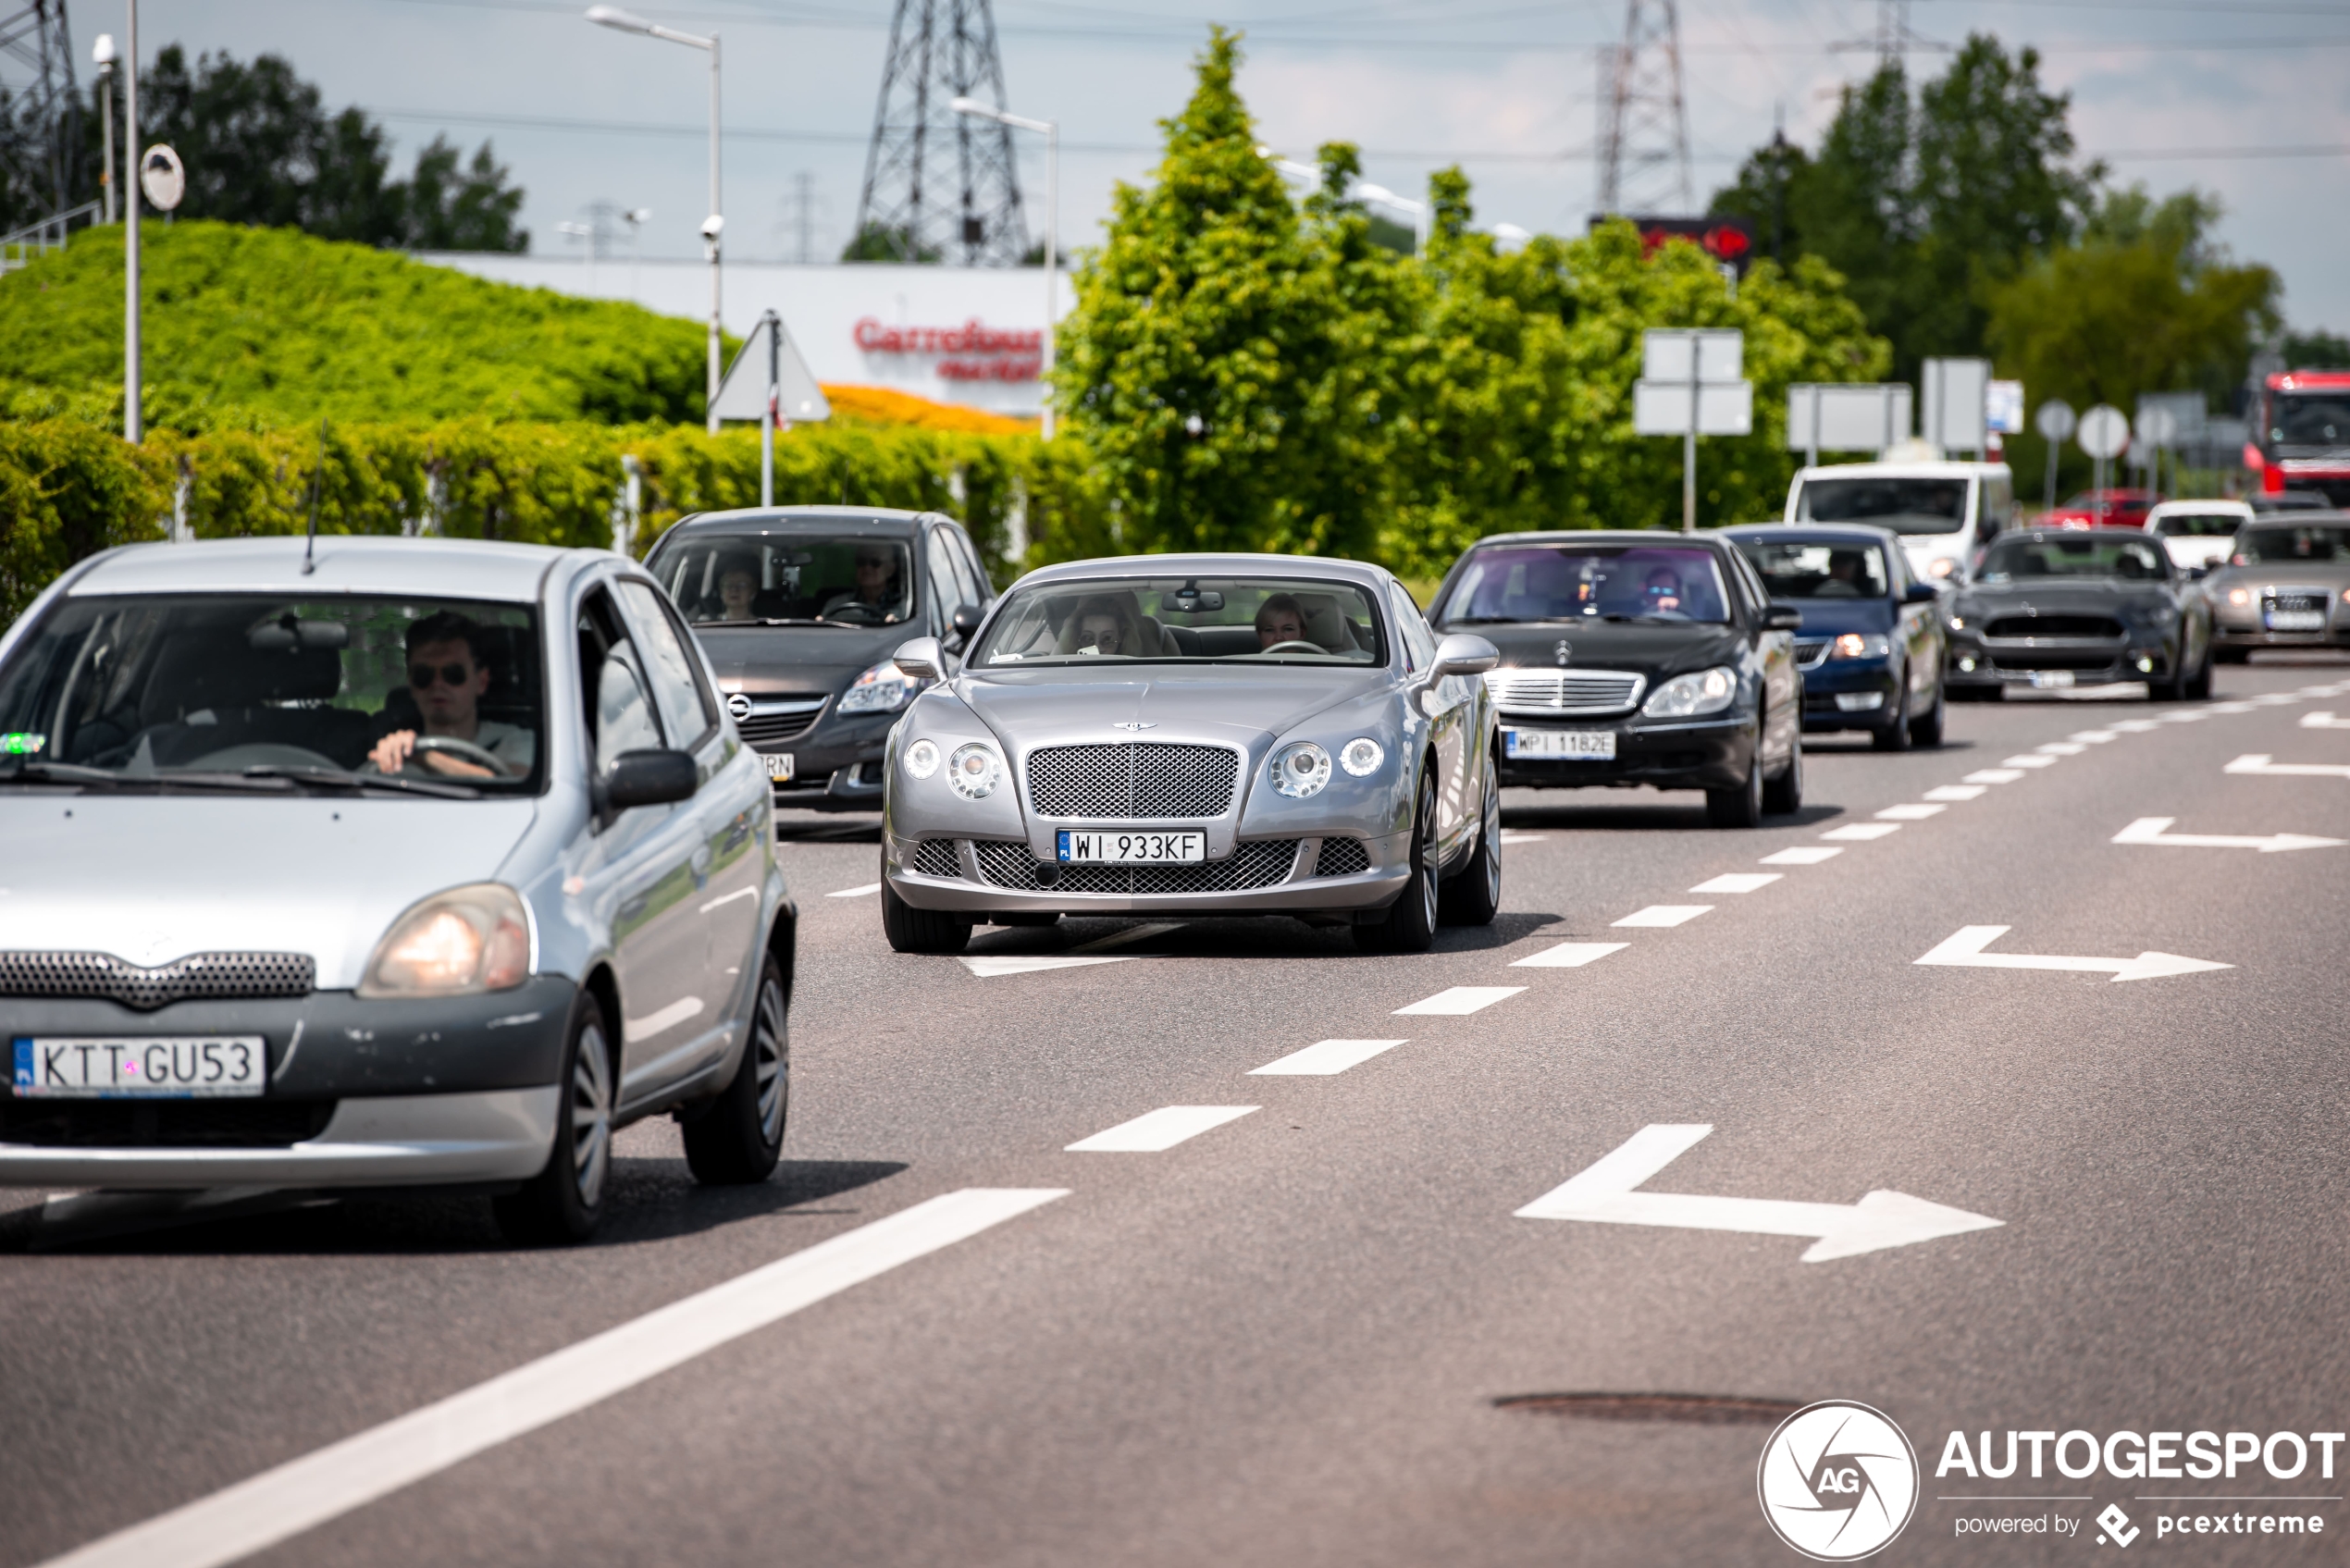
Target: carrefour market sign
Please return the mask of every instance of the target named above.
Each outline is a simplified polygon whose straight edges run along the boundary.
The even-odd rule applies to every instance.
[[[934,370],[940,378],[952,381],[1033,381],[1039,377],[1043,335],[1040,331],[989,327],[976,315],[959,327],[892,327],[870,315],[858,320],[853,329],[854,342],[864,354],[915,355],[938,358]]]

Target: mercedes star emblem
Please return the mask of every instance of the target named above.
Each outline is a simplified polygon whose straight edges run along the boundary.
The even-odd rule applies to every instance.
[[[1571,643],[1563,637],[1554,644],[1554,651],[1557,662],[1561,667],[1569,664],[1573,651]]]

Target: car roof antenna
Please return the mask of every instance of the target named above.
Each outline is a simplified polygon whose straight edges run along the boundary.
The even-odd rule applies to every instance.
[[[328,419],[322,416],[317,464],[314,472],[313,491],[310,503],[305,551],[301,574],[307,575],[315,574],[315,548],[317,530],[318,512],[328,438]]]

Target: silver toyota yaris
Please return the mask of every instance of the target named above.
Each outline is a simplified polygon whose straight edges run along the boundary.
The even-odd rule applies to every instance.
[[[899,952],[959,952],[975,922],[1045,924],[1066,913],[1279,914],[1347,921],[1367,950],[1425,951],[1439,922],[1488,923],[1500,899],[1500,822],[1494,716],[1479,673],[1497,662],[1494,648],[1473,635],[1437,639],[1403,585],[1377,566],[1302,557],[1169,555],[1074,562],[1032,573],[1000,599],[975,634],[958,673],[933,637],[906,643],[896,661],[908,675],[934,681],[893,731],[886,761],[882,904],[885,934]]]
[[[720,1183],[765,1179],[785,1134],[794,911],[774,858],[767,777],[726,718],[696,644],[652,581],[609,553],[432,539],[257,540],[118,549],[72,568],[0,640],[0,829],[8,858],[0,901],[0,1002],[12,1068],[0,1097],[0,1185],[152,1190],[470,1187],[492,1192],[501,1225],[516,1239],[576,1240],[604,1211],[613,1129],[653,1113],[676,1114],[695,1175]]]

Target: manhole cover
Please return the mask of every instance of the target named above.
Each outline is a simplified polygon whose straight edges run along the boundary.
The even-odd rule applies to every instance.
[[[1501,1397],[1492,1401],[1501,1410],[1591,1421],[1672,1423],[1712,1426],[1731,1425],[1775,1426],[1802,1408],[1800,1401],[1730,1396],[1654,1393],[1565,1392]]]

